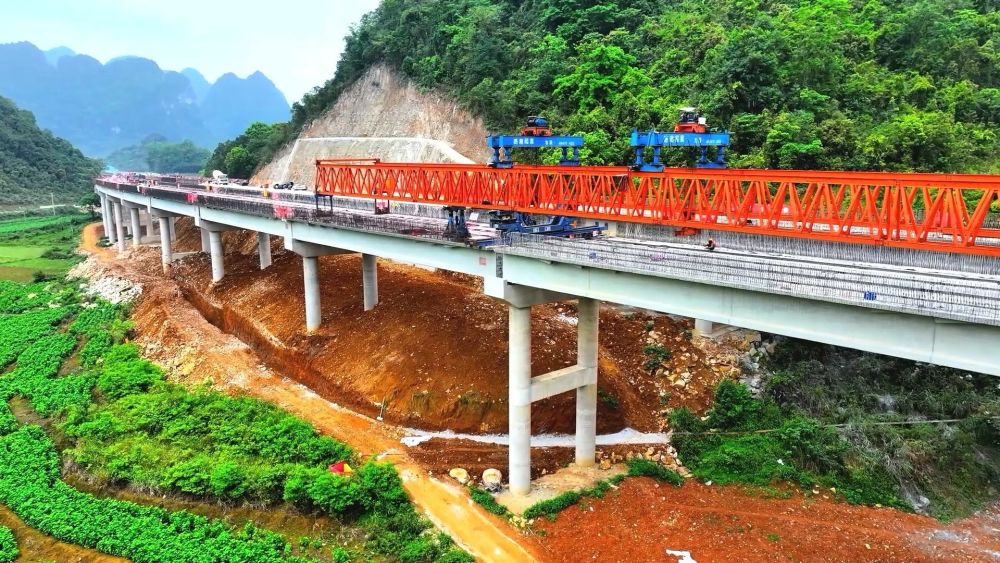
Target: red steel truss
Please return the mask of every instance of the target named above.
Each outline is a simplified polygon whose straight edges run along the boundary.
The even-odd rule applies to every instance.
[[[978,175],[759,170],[741,169],[667,169],[662,172],[634,172],[625,167],[516,166],[508,170],[479,165],[387,163],[372,160],[321,160],[317,162],[316,187],[318,195],[367,198],[568,216],[605,221],[620,221],[804,238],[827,241],[878,244],[916,249],[1000,256],[1000,230],[996,213],[990,214],[990,205],[1000,200],[1000,176]]]

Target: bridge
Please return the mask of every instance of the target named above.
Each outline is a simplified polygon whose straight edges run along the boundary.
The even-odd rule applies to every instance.
[[[530,486],[531,403],[564,392],[576,392],[576,461],[583,465],[594,464],[597,395],[598,311],[601,301],[696,318],[696,329],[707,334],[720,323],[1000,376],[994,348],[1000,339],[1000,231],[993,205],[1000,193],[1000,177],[988,176],[668,169],[657,173],[638,173],[626,168],[517,166],[506,170],[476,165],[398,164],[352,160],[317,162],[316,194],[231,186],[206,188],[178,179],[148,186],[113,177],[97,179],[95,189],[101,198],[105,232],[121,252],[130,231],[134,245],[159,241],[165,271],[171,266],[174,218],[192,217],[202,233],[202,250],[211,256],[213,282],[226,275],[221,232],[238,229],[257,232],[261,269],[270,266],[270,237],[276,236],[303,260],[306,330],[320,327],[319,255],[361,253],[365,311],[378,305],[377,259],[382,258],[481,277],[485,294],[507,302],[509,314],[510,487],[514,493],[526,494]],[[533,305],[571,299],[578,300],[578,355],[576,365],[534,378],[531,374],[530,310]],[[579,222],[606,227],[607,236],[566,238],[531,235],[500,235],[483,220],[482,211],[495,209],[575,217]],[[451,235],[448,207],[469,208],[467,237]],[[715,252],[701,246],[710,236],[718,243]]]

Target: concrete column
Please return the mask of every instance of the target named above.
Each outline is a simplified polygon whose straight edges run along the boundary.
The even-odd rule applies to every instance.
[[[304,293],[306,324],[307,331],[311,332],[319,328],[321,324],[321,311],[319,277],[318,257],[313,257],[303,256]]]
[[[117,228],[114,219],[114,204],[108,197],[108,230],[106,234],[110,243],[115,245],[117,241]]]
[[[131,223],[133,234],[133,247],[139,247],[141,243],[141,232],[140,212],[138,208],[129,208]]]
[[[202,228],[200,229],[201,241],[201,250],[206,253],[210,252],[210,246],[209,233],[207,229]]]
[[[376,255],[362,254],[363,290],[364,311],[372,310],[378,303],[377,260]]]
[[[509,322],[509,478],[510,491],[515,495],[527,495],[530,489],[531,399],[531,307],[518,308],[510,304],[508,308]]]
[[[225,274],[223,254],[223,249],[221,237],[222,233],[217,231],[210,231],[209,234],[211,265],[212,265],[212,281],[217,282],[221,281]],[[165,228],[165,233],[171,233],[169,222],[165,225],[161,222],[161,226]],[[166,236],[167,240],[171,237]]]
[[[176,217],[169,217],[169,227],[170,237],[171,241],[176,241],[177,237],[176,230]]]
[[[260,265],[260,269],[264,270],[272,264],[270,236],[267,232],[257,232],[258,244],[258,249]]]
[[[172,260],[172,255],[171,242],[167,233],[168,217],[159,217],[158,220],[160,227],[161,256],[162,268],[164,273],[168,273]]]
[[[99,194],[100,200],[102,219],[103,232],[106,237],[110,237],[110,231],[111,231],[109,215],[108,200],[107,196],[103,194]]]
[[[115,230],[117,242],[117,248],[120,252],[124,252],[125,248],[125,229],[122,214],[122,204],[117,202],[114,205],[114,214]]]
[[[694,332],[696,336],[705,337],[709,337],[714,331],[714,322],[700,319],[695,319]]]
[[[595,462],[597,403],[597,383],[576,388],[576,414],[575,461],[578,466],[592,466]],[[577,365],[593,371],[595,380],[598,367],[598,347],[599,301],[587,298],[580,298],[578,302],[578,321],[577,325],[578,341]]]

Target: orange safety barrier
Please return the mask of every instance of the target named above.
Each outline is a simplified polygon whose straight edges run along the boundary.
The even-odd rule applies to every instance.
[[[996,213],[990,214],[990,205],[1000,200],[1000,176],[944,174],[669,168],[661,172],[634,172],[625,167],[576,167],[519,165],[506,170],[480,165],[385,163],[374,160],[316,161],[316,195],[368,198],[566,216],[600,220],[666,225],[691,229],[709,229],[840,242],[865,243],[926,250],[1000,256],[1000,234]]]

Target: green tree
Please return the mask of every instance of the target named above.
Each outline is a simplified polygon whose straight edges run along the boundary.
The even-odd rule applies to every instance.
[[[227,154],[225,158],[224,169],[226,173],[234,177],[241,178],[247,178],[253,173],[254,165],[254,161],[252,156],[248,150],[242,146],[234,146]]]

